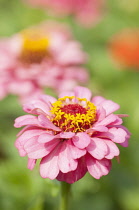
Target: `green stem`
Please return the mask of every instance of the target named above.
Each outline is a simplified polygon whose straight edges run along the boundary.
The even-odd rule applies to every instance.
[[[58,210],[68,210],[69,200],[70,194],[71,184],[69,184],[65,182],[61,182],[61,196],[60,209]]]

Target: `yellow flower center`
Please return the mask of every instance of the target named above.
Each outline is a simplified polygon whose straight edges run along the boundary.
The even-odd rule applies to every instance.
[[[40,63],[45,57],[48,53],[47,50],[49,45],[49,41],[45,34],[40,30],[36,29],[29,29],[31,30],[26,30],[21,33],[22,39],[23,39],[22,52],[21,50],[20,60],[26,63]]]
[[[92,103],[84,98],[78,98],[73,96],[71,97],[65,96],[67,97],[59,98],[56,102],[52,104],[52,108],[50,111],[52,114],[51,120],[56,126],[60,127],[63,131],[67,132],[71,131],[72,132],[83,132],[91,127],[93,127],[92,126],[96,120],[96,106]]]

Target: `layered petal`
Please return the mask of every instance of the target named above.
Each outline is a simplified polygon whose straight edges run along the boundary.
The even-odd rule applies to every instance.
[[[107,100],[103,101],[100,105],[105,109],[106,113],[106,115],[108,115],[112,113],[113,112],[117,111],[120,107],[118,104],[110,100]]]
[[[71,154],[67,143],[65,142],[63,142],[62,146],[61,144],[61,149],[59,153],[58,161],[58,165],[61,172],[66,173],[70,171],[74,171],[77,167],[77,160],[73,159],[72,154]]]
[[[98,160],[93,158],[92,156],[88,155],[86,157],[86,162],[88,171],[94,178],[99,179],[100,179],[101,176],[106,175],[108,174],[111,168],[111,161],[106,159]]]
[[[30,159],[29,157],[28,162],[28,169],[33,170],[34,167],[36,163],[36,160],[34,159]]]
[[[41,95],[40,97],[40,101],[41,99],[44,103],[49,104],[50,104],[50,108],[51,106],[55,101],[56,103],[56,98],[53,97],[48,95]]]
[[[43,178],[48,178],[52,180],[56,178],[59,172],[58,159],[59,154],[61,147],[61,145],[58,145],[51,153],[43,158],[40,163],[40,174],[42,177]]]
[[[86,174],[87,170],[86,164],[84,158],[80,158],[78,161],[78,165],[76,169],[76,170],[68,172],[69,173],[65,173],[59,172],[58,176],[55,178],[59,181],[63,181],[68,183],[71,184],[79,180],[80,179]]]
[[[109,133],[111,136],[111,140],[114,142],[118,143],[122,143],[126,140],[127,134],[127,132],[121,128],[119,128],[113,127],[109,129]]]
[[[47,132],[44,133],[40,135],[39,134],[38,141],[40,143],[45,143],[49,142],[55,138],[55,136],[49,133],[45,133]]]
[[[38,100],[34,100],[36,101],[32,101],[32,103],[30,103],[24,104],[24,108],[23,106],[24,111],[28,113],[35,114],[35,115],[38,114],[45,114],[49,115],[50,114],[49,110],[50,111],[48,104],[43,102],[44,101]]]
[[[47,129],[58,131],[61,131],[61,129],[55,126],[48,118],[43,115],[39,115],[38,118],[38,120],[41,126]]]
[[[70,91],[65,91],[59,94],[59,98],[62,98],[66,96],[72,97],[70,96],[75,96],[74,92]]]
[[[32,159],[38,159],[43,157],[47,155],[56,147],[59,142],[58,140],[51,141],[51,143],[44,144],[42,143],[41,145],[38,141],[38,136],[34,136],[36,137],[32,137],[30,140],[25,143],[24,148],[27,153],[28,157]]]
[[[119,156],[120,152],[117,146],[116,145],[116,144],[109,140],[104,140],[104,141],[107,146],[107,155],[106,153],[105,158],[109,159],[113,159],[115,156]]]
[[[80,149],[75,146],[72,141],[73,140],[68,140],[67,142],[68,146],[67,144],[70,153],[73,159],[78,159],[86,154],[86,149]]]
[[[77,133],[76,136],[75,135],[72,139],[74,145],[80,149],[83,149],[88,146],[91,140],[88,134],[81,132],[79,133]]]
[[[91,91],[87,88],[79,86],[78,86],[74,89],[75,95],[76,97],[81,98],[86,98],[89,102],[90,100],[92,95]]]
[[[23,115],[25,116],[21,116],[17,118],[16,119],[14,125],[14,127],[18,128],[26,125],[30,125],[39,126],[39,124],[38,120],[36,116],[28,115]]]
[[[91,142],[86,149],[87,149],[88,152],[95,158],[99,160],[104,158],[107,153],[107,146],[103,140],[104,139],[97,138],[93,137],[95,138],[91,138]]]

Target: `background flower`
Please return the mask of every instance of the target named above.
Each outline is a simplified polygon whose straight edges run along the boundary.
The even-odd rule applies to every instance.
[[[104,11],[105,0],[85,0],[87,1],[81,0],[41,0],[29,0],[29,3],[33,4],[33,5],[42,7],[44,9],[49,10],[53,12],[53,14],[57,13],[57,15],[75,15],[75,16],[77,20],[78,21],[86,26],[92,25],[93,24],[97,22],[100,18],[103,15]],[[28,0],[24,0],[26,1]]]
[[[139,29],[137,28],[133,28],[128,29],[125,29],[114,35],[110,43],[110,47],[109,49],[112,56],[115,61],[121,65],[121,67],[125,67],[139,69]]]
[[[32,98],[38,95],[43,92],[43,88],[48,87],[53,89],[57,92],[64,90],[71,90],[78,82],[83,83],[87,82],[88,78],[88,73],[82,66],[86,61],[87,55],[83,51],[81,46],[79,42],[73,40],[72,36],[69,30],[63,25],[55,23],[50,22],[48,23],[43,23],[37,26],[31,27],[22,31],[15,35],[10,38],[2,39],[0,43],[1,67],[0,75],[1,77],[1,81],[0,83],[2,88],[1,93],[1,98],[5,95],[9,93],[19,95],[22,101],[28,100],[28,98]],[[3,89],[6,91],[2,91]]]

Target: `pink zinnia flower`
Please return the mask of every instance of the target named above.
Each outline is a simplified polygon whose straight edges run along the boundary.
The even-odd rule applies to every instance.
[[[0,43],[0,79],[1,77],[0,85],[1,89],[0,94],[0,98],[4,97],[7,93],[15,94],[19,95],[22,101],[40,94],[46,86],[53,89],[58,92],[64,90],[70,90],[79,83],[85,83],[88,78],[88,73],[82,66],[86,61],[87,55],[83,51],[81,46],[79,42],[73,40],[72,36],[66,26],[60,25],[54,23],[48,22],[50,23],[43,23],[37,26],[32,27],[21,32],[17,34],[10,38],[2,39]]]
[[[75,15],[76,19],[81,23],[87,26],[95,23],[98,21],[104,12],[104,10],[105,0],[26,0],[24,1],[29,1],[32,5],[37,6],[47,9],[51,11],[55,14],[55,13],[59,15]]]
[[[102,176],[108,174],[111,168],[111,159],[119,156],[119,150],[116,144],[117,143],[127,148],[130,135],[128,130],[123,126],[121,117],[125,117],[126,115],[113,114],[113,112],[119,109],[119,105],[110,100],[107,100],[100,96],[96,96],[91,100],[91,91],[87,88],[78,86],[74,90],[74,92],[65,92],[61,93],[58,100],[51,96],[45,95],[40,96],[40,99],[24,105],[24,111],[30,114],[21,116],[16,119],[14,126],[18,128],[24,126],[23,130],[18,135],[15,145],[19,152],[20,156],[28,156],[28,168],[32,170],[34,167],[37,160],[41,158],[40,167],[40,174],[43,178],[56,179],[60,181],[64,181],[69,183],[73,183],[83,177],[87,171],[95,178],[98,179]]]

